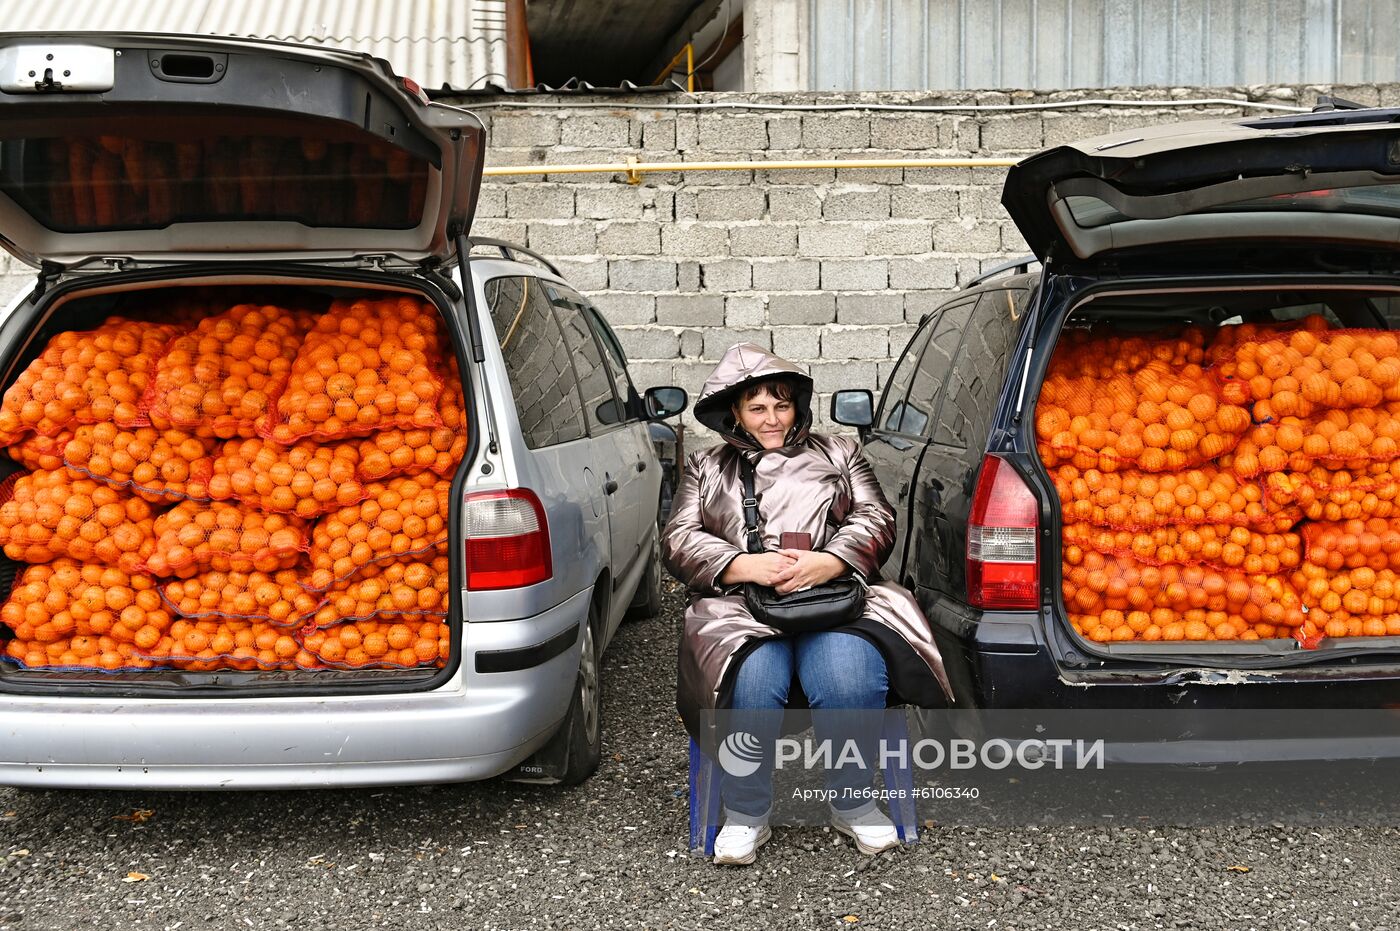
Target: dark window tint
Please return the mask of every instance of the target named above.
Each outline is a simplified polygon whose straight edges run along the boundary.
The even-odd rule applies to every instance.
[[[577,377],[587,421],[591,430],[621,422],[625,415],[613,392],[610,374],[582,305],[576,297],[565,292],[556,291],[553,296],[553,302],[564,338],[566,348],[571,357]]]
[[[631,381],[625,365],[625,354],[610,327],[594,307],[590,307],[588,317],[593,324],[607,364],[612,376],[618,397],[622,401],[625,413],[625,419],[641,418],[642,402]]]
[[[538,281],[524,277],[505,277],[489,280],[484,289],[503,356],[525,440],[530,448],[539,448],[580,438],[586,433],[582,411],[570,359],[570,351],[562,340],[549,303]]]
[[[965,329],[938,408],[933,440],[938,443],[961,446],[982,442],[990,431],[991,421],[1004,381],[1014,338],[1028,291],[994,290],[982,293]]]
[[[925,325],[915,334],[897,365],[885,390],[875,422],[879,429],[898,433],[905,408],[905,401],[910,383],[920,355],[932,329],[932,325]]]
[[[976,302],[975,298],[946,307],[937,319],[914,373],[900,427],[901,433],[927,436],[941,401],[946,380]]]

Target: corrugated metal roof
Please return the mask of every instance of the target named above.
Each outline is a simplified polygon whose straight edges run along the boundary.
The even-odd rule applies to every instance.
[[[309,42],[368,52],[389,61],[397,73],[413,78],[426,88],[466,88],[490,78],[503,83],[506,70],[504,0],[246,0],[237,3],[194,0],[49,0],[43,3],[0,0],[0,27],[7,31],[144,31],[243,36]]]

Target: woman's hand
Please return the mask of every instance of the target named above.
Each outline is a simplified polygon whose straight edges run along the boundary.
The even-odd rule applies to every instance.
[[[774,586],[779,594],[786,594],[828,582],[847,571],[848,566],[842,559],[829,553],[820,551],[783,549],[777,553],[791,558],[793,564],[778,574],[778,581]]]
[[[771,587],[776,585],[781,581],[783,573],[789,570],[796,561],[791,555],[786,555],[787,551],[756,554],[742,554],[733,558],[720,576],[720,583],[730,585],[751,582]]]

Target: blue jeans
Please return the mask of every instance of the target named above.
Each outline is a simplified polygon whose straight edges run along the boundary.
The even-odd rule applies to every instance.
[[[753,734],[763,749],[763,762],[753,774],[741,778],[722,772],[721,797],[730,823],[757,823],[766,821],[772,805],[772,776],[774,748],[780,735],[781,711],[787,704],[794,670],[812,709],[824,712],[814,716],[814,733],[818,742],[830,740],[837,753],[845,740],[853,739],[865,766],[832,767],[826,771],[826,784],[836,800],[832,807],[853,818],[876,808],[869,799],[854,806],[843,790],[863,792],[871,787],[880,731],[871,725],[869,711],[886,708],[888,675],[883,655],[872,643],[857,635],[833,630],[765,640],[744,658],[736,676],[728,731]]]

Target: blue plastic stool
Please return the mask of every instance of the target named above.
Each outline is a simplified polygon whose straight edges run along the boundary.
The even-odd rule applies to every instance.
[[[693,855],[712,856],[721,813],[721,772],[710,757],[704,754],[692,738],[689,751],[689,798],[690,830],[689,849]],[[912,844],[918,841],[918,821],[913,792],[913,772],[908,763],[908,729],[902,709],[890,709],[895,713],[886,713],[881,736],[888,747],[902,741],[906,748],[904,766],[896,759],[887,760],[883,770],[885,787],[890,796],[888,803],[890,816],[903,843]]]

